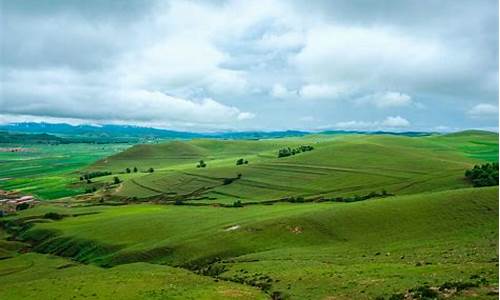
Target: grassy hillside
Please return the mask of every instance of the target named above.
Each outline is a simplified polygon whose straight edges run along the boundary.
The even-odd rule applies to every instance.
[[[137,205],[118,207],[65,208],[48,205],[27,211],[22,217],[42,216],[48,211],[76,215],[59,221],[41,222],[22,234],[22,238],[34,244],[36,251],[71,257],[83,262],[109,266],[143,261],[179,266],[234,282],[253,283],[270,293],[278,291],[297,299],[322,299],[329,296],[363,299],[403,292],[419,285],[439,286],[447,282],[477,282],[481,277],[481,287],[475,292],[485,295],[497,281],[498,188],[477,188],[380,199],[351,203],[283,204],[237,208]]]
[[[390,193],[400,195],[467,187],[463,173],[475,163],[498,160],[498,135],[489,133],[465,132],[461,134],[438,136],[414,137],[383,135],[312,135],[304,137],[259,141],[242,141],[208,140],[178,141],[155,145],[137,145],[123,152],[100,161],[86,170],[110,170],[115,174],[136,166],[141,172],[120,176],[124,181],[114,194],[119,196],[144,198],[157,196],[166,199],[174,197],[197,203],[231,203],[237,200],[244,202],[264,201],[294,196],[310,198],[364,195],[384,189]],[[300,145],[313,145],[315,150],[287,157],[277,158],[278,149],[288,147],[294,148]],[[249,161],[248,165],[236,166],[235,162],[239,157]],[[240,173],[242,178],[223,185],[225,178],[234,178]],[[207,168],[196,168],[197,162],[202,159],[207,163]],[[112,182],[112,176],[97,179],[97,183]],[[152,167],[156,171],[152,174],[143,172]]]
[[[412,137],[388,135],[314,135],[270,140],[216,140],[202,139],[133,146],[120,152],[119,148],[85,145],[39,147],[17,153],[3,152],[8,167],[0,173],[11,178],[0,184],[56,198],[71,191],[96,188],[96,192],[45,203],[0,219],[0,299],[38,298],[104,299],[271,299],[498,299],[498,187],[472,188],[463,173],[475,164],[498,160],[498,134],[470,131],[455,134]],[[294,149],[303,145],[313,146],[313,150],[278,158],[278,150],[285,148]],[[88,183],[78,177],[96,171],[110,171],[111,175],[92,177]],[[357,202],[337,202],[329,200],[347,197]],[[207,167],[196,167],[202,159]],[[249,163],[236,165],[238,158]]]

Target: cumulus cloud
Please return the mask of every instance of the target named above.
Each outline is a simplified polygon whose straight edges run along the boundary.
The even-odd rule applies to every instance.
[[[410,122],[404,118],[397,116],[390,116],[381,121],[354,121],[356,120],[351,121],[339,122],[334,125],[335,128],[343,129],[356,130],[371,130],[369,131],[388,129],[392,130],[396,129],[405,128],[410,126]]]
[[[368,95],[360,98],[356,100],[356,103],[363,105],[369,104],[374,106],[378,108],[382,108],[403,107],[410,106],[413,102],[411,96],[403,93],[398,92],[394,92],[388,91],[389,92],[377,93]]]
[[[480,103],[471,108],[468,112],[469,115],[473,117],[487,117],[498,116],[498,106],[490,104],[484,103]]]
[[[271,90],[271,95],[275,98],[284,99],[288,99],[297,97],[297,91],[290,90],[288,89],[283,85],[279,83],[275,84],[274,84]]]
[[[345,89],[341,87],[324,84],[308,84],[303,86],[300,90],[300,96],[306,99],[334,99],[341,95],[341,94],[345,92]]]

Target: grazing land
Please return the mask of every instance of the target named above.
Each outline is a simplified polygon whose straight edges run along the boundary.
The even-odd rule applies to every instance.
[[[28,143],[26,144],[0,144],[0,158],[2,168],[0,168],[0,189],[9,190],[18,190],[22,192],[30,193],[47,200],[80,194],[86,191],[80,186],[76,186],[78,179],[74,172],[98,159],[102,158],[125,149],[130,145],[122,144],[38,144]]]
[[[406,136],[358,134],[335,135],[323,134],[264,140],[238,140],[200,139],[125,147],[117,145],[95,145],[95,149],[78,149],[79,145],[62,145],[61,158],[52,160],[69,164],[66,168],[53,168],[59,183],[45,192],[42,181],[32,180],[37,187],[34,191],[52,200],[0,219],[0,299],[53,298],[92,299],[268,299],[498,299],[498,186],[476,187],[464,174],[475,166],[498,161],[498,133],[469,131],[454,134],[410,137]],[[28,151],[20,153],[5,153],[8,166],[1,177],[28,178],[35,173],[16,173],[15,157],[37,153]],[[88,150],[89,156],[72,163],[62,153]],[[279,157],[280,149],[301,149],[294,154]],[[78,191],[57,196],[56,189]],[[30,192],[31,184],[27,181],[21,187]],[[20,189],[13,184],[4,189]],[[52,176],[49,168],[46,176]]]

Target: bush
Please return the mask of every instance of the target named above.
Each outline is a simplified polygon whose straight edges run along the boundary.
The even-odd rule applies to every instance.
[[[137,167],[134,167],[133,170],[134,173],[137,173],[138,171]]]
[[[206,163],[202,160],[200,160],[197,166],[197,168],[205,168],[206,167]]]
[[[116,184],[118,184],[122,181],[118,178],[120,177],[115,176],[113,179],[113,183]]]
[[[243,207],[243,205],[240,200],[236,200],[233,204],[233,207]]]
[[[465,177],[472,183],[474,187],[494,186],[499,184],[499,179],[498,175],[499,167],[498,163],[486,163],[488,164],[476,165],[471,169],[465,171]]]
[[[241,158],[236,161],[236,165],[241,165],[245,163],[245,160],[242,158]]]
[[[89,180],[96,177],[107,176],[112,174],[112,172],[108,171],[94,171],[96,172],[92,172],[84,174],[81,178],[83,177],[84,178],[79,180],[81,180],[86,179],[84,180]]]
[[[153,173],[154,171],[154,170],[151,166],[148,170],[149,173]]]
[[[49,212],[45,214],[43,218],[48,219],[57,220],[61,220],[63,217],[64,216],[54,212]]]
[[[126,173],[131,173],[131,169],[127,167],[126,169]]]

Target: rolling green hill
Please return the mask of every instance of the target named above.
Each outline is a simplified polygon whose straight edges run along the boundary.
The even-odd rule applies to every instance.
[[[124,265],[111,268],[109,272],[116,269],[116,276],[128,276],[126,272],[140,272],[129,263],[146,262],[178,266],[230,282],[240,282],[260,287],[267,293],[279,292],[295,299],[323,299],[327,297],[369,299],[382,295],[389,296],[423,285],[439,286],[447,282],[483,282],[474,291],[486,297],[491,285],[497,283],[498,188],[475,188],[371,200],[352,203],[282,204],[236,208],[143,205],[116,207],[63,208],[46,205],[26,211],[21,222],[36,224],[30,229],[20,233],[20,238],[34,245],[34,251],[70,257],[82,262],[106,266]],[[69,215],[58,222],[40,218],[49,211]],[[204,277],[191,274],[193,282],[206,282]],[[54,274],[54,279],[64,275],[66,271]],[[9,266],[13,262],[9,259],[0,262]],[[185,291],[186,295],[194,295],[196,291]],[[158,268],[158,272],[170,272],[166,269]],[[151,288],[159,288],[152,282]]]
[[[122,172],[127,168],[137,167],[141,172],[120,176],[124,181],[115,192],[115,196],[144,198],[155,197],[166,200],[179,199],[199,203],[231,203],[236,200],[248,202],[276,200],[287,197],[324,198],[343,196],[347,197],[385,190],[390,193],[400,195],[467,187],[463,174],[466,169],[479,162],[498,160],[498,135],[479,132],[465,132],[460,134],[437,136],[415,137],[380,135],[340,135],[336,136],[314,135],[304,137],[259,141],[200,140],[171,142],[155,145],[137,145],[123,152],[100,161],[86,170],[109,170],[116,174]],[[314,145],[314,150],[287,157],[277,158],[279,148],[296,147],[300,145]],[[235,162],[239,157],[249,161],[248,165],[237,166]],[[196,168],[197,162],[202,159],[207,163],[207,168]],[[224,185],[224,178],[235,178],[239,173],[241,178]],[[102,177],[97,182],[111,182],[111,177]],[[155,172],[151,174],[143,172],[153,167]]]
[[[448,135],[410,136],[396,135],[318,135],[262,140],[231,140],[201,139],[132,146],[126,149],[65,145],[42,148],[48,156],[39,151],[21,153],[23,161],[13,160],[13,153],[3,153],[9,165],[3,172],[25,191],[47,189],[47,194],[53,195],[63,187],[82,190],[96,188],[96,192],[44,202],[37,206],[0,219],[0,299],[108,299],[113,296],[122,299],[459,299],[498,299],[498,187],[473,188],[464,176],[464,172],[477,164],[498,160],[498,134],[476,131],[468,131]],[[296,149],[306,145],[314,149],[278,158],[279,149]],[[79,176],[98,171],[109,171],[111,175],[92,177],[90,181],[80,180]],[[91,151],[88,157],[70,156],[71,151],[76,154]],[[63,167],[47,168],[51,163],[65,163]],[[207,167],[198,166],[201,159]],[[22,167],[29,160],[28,169]]]

